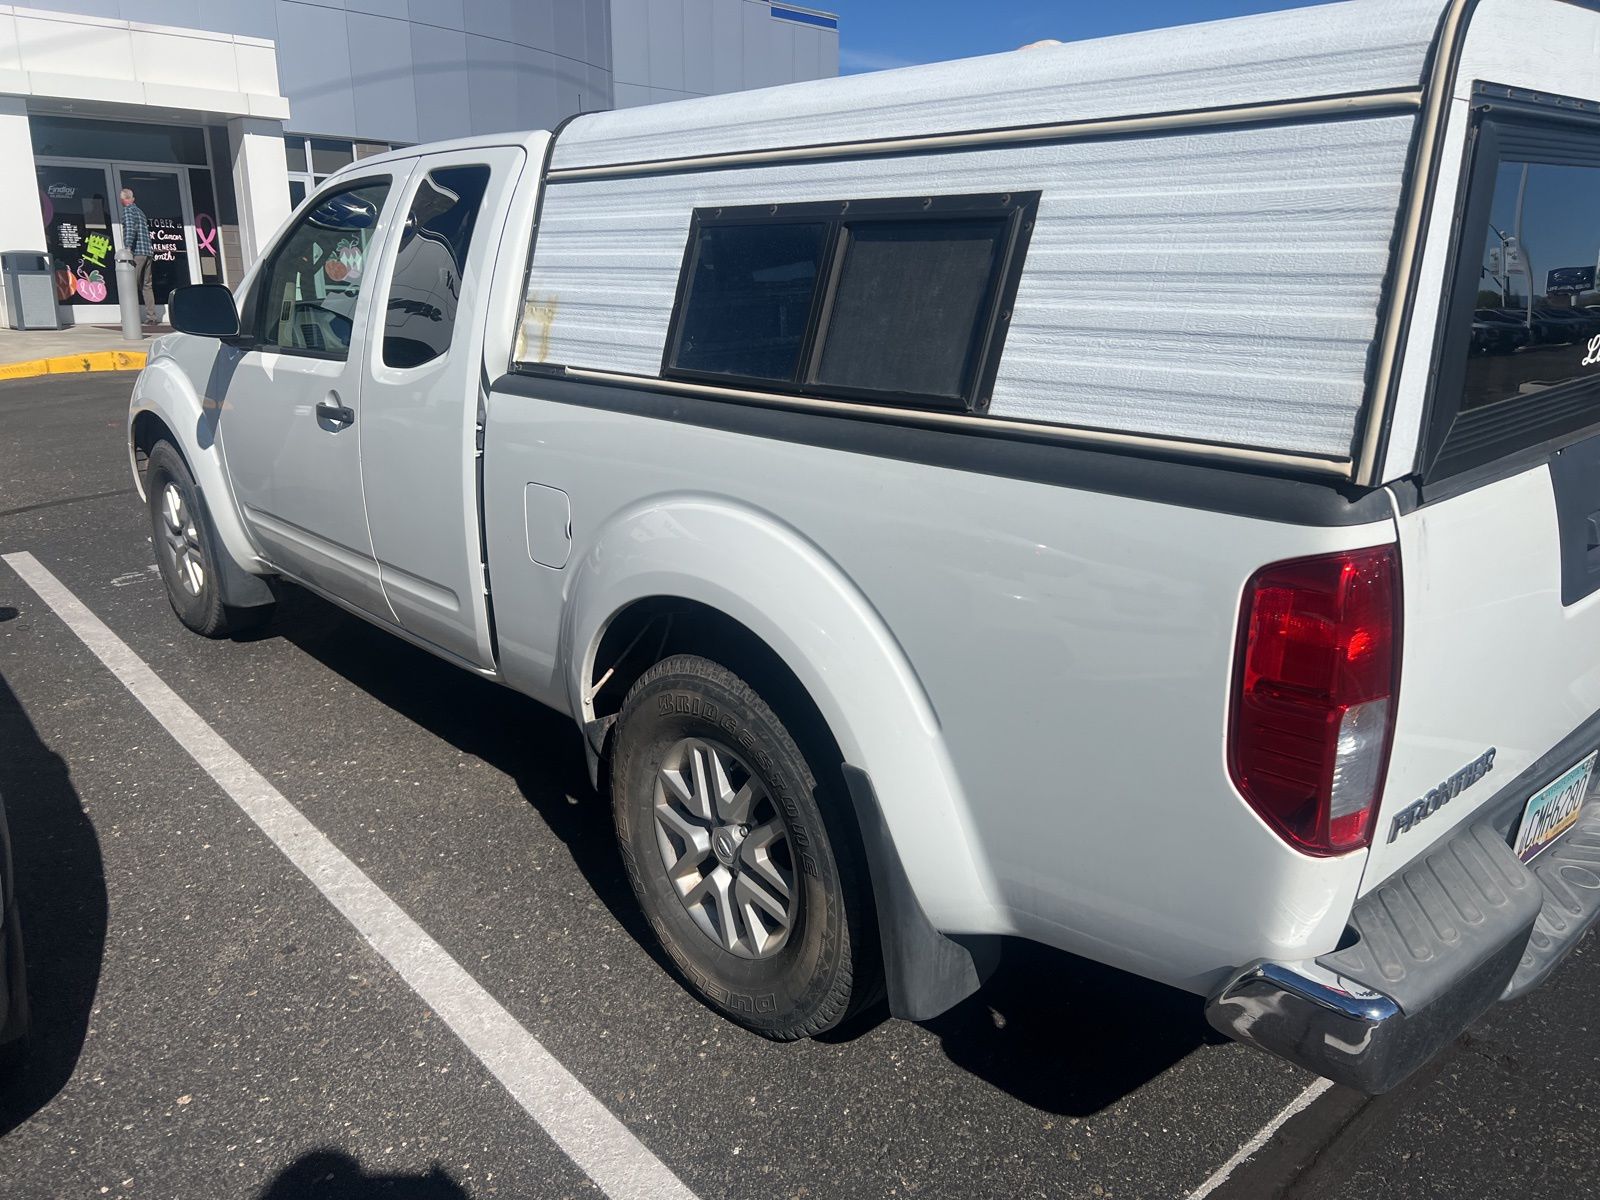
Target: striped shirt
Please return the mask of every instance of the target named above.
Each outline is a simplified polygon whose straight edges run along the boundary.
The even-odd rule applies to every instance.
[[[130,204],[123,207],[122,222],[125,248],[128,253],[135,256],[150,256],[153,251],[148,221],[142,210],[135,204]]]

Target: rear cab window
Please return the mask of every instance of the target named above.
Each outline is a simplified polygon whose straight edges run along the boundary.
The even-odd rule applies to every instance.
[[[440,167],[429,172],[417,185],[402,228],[386,304],[382,353],[385,366],[407,369],[423,365],[447,354],[453,338],[461,289],[474,232],[491,173],[488,165],[469,164]]]

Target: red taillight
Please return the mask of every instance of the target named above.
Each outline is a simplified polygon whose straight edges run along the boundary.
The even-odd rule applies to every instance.
[[[1392,546],[1280,563],[1259,570],[1246,587],[1230,730],[1229,763],[1234,782],[1247,801],[1283,837],[1300,850],[1317,855],[1338,854],[1368,845],[1392,741],[1399,656],[1399,570]]]

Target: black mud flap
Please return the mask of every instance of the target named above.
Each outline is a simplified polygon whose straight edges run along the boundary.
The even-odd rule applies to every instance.
[[[232,609],[248,609],[272,604],[277,599],[266,578],[242,570],[227,552],[215,530],[215,523],[210,514],[208,502],[199,481],[195,481],[194,488],[205,518],[205,525],[213,558],[219,567],[218,580],[224,605]]]
[[[841,768],[857,814],[874,890],[890,1011],[895,1017],[916,1021],[932,1020],[976,992],[993,972],[999,957],[998,939],[986,938],[959,941],[935,929],[917,900],[882,815],[872,782],[864,770],[848,765]]]

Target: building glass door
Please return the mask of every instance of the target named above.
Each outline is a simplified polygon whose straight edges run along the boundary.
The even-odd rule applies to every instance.
[[[143,164],[35,159],[38,191],[57,295],[64,319],[71,324],[116,324],[120,322],[113,229],[121,224],[120,189],[129,188],[149,221],[152,243],[152,284],[157,309],[163,308],[172,289],[202,278],[195,236],[193,208],[185,169]],[[215,243],[215,217],[208,215],[208,234]],[[214,262],[207,278],[220,277]]]
[[[195,282],[198,275],[193,237],[193,216],[183,172],[173,169],[115,165],[117,195],[125,188],[134,192],[135,202],[148,219],[152,244],[152,282],[155,302],[159,309],[164,308],[172,289]]]
[[[37,163],[36,176],[58,304],[66,308],[68,320],[80,323],[115,323],[119,320],[112,229],[116,205],[108,167],[100,164]]]

